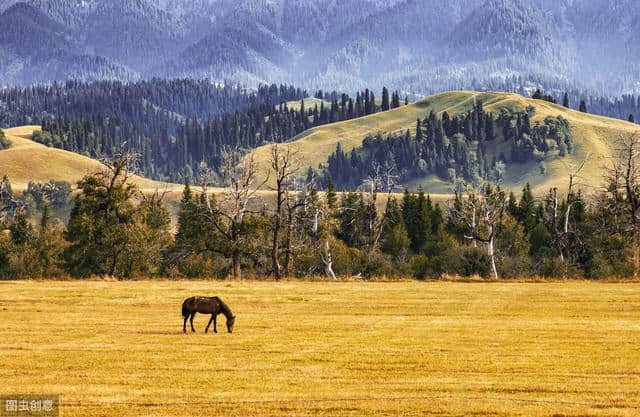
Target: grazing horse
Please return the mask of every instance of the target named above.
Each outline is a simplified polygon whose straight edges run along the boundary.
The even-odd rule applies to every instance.
[[[206,297],[195,296],[186,299],[182,305],[182,314],[184,318],[183,331],[186,334],[186,326],[187,320],[190,316],[190,323],[192,332],[195,332],[193,321],[196,313],[211,314],[211,318],[205,329],[205,333],[207,333],[212,321],[214,324],[214,332],[217,333],[217,315],[221,314],[221,313],[225,315],[227,328],[229,333],[232,333],[233,328],[235,321],[235,317],[227,305],[218,297]]]

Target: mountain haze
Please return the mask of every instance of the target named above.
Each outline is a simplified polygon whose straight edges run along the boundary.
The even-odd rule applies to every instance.
[[[92,0],[27,0],[23,3],[7,0],[0,2],[0,20],[3,24],[0,51],[4,66],[0,83],[19,84],[74,78],[131,79],[155,77],[204,77],[219,81],[232,80],[253,85],[262,82],[286,82],[313,88],[348,90],[386,85],[418,94],[457,88],[506,89],[517,91],[536,85],[561,90],[575,87],[612,95],[640,91],[637,76],[640,54],[640,3],[636,1],[572,0],[435,0],[427,2],[416,0],[236,0],[115,0],[107,2]]]

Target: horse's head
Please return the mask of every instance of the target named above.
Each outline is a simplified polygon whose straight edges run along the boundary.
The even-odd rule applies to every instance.
[[[227,324],[228,333],[232,333],[235,321],[236,316],[231,316],[231,317],[227,319],[226,326]]]

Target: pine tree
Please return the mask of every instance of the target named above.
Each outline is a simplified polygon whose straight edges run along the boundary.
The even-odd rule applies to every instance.
[[[176,242],[178,244],[185,244],[189,241],[198,233],[196,221],[197,217],[196,207],[192,191],[191,190],[190,185],[187,181],[184,188],[178,212]]]
[[[64,251],[65,262],[69,272],[74,276],[85,277],[94,274],[105,274],[113,276],[126,276],[128,267],[124,262],[125,248],[130,245],[134,237],[131,228],[135,222],[135,210],[132,199],[138,192],[137,187],[129,182],[128,168],[130,163],[126,158],[109,163],[109,170],[104,173],[87,176],[78,183],[79,193],[76,197],[65,234],[65,238],[70,244]]]
[[[19,210],[14,217],[12,222],[9,228],[11,239],[14,245],[19,246],[24,245],[30,243],[34,235],[33,228],[27,219],[26,215],[24,210]]]
[[[580,112],[587,113],[587,108],[585,100],[581,100],[580,102],[579,109]]]
[[[628,118],[628,121],[632,123],[635,123],[635,119],[633,114],[630,114]]]
[[[44,235],[47,231],[48,230],[51,219],[51,215],[50,211],[49,204],[45,203],[43,207],[42,218],[41,216],[40,227],[40,231],[41,235]]]
[[[331,177],[330,175],[327,179],[327,191],[326,195],[327,203],[328,208],[332,210],[336,208],[337,198],[334,185]]]
[[[568,93],[565,92],[563,99],[563,106],[567,108],[571,107],[570,106],[569,100]]]
[[[432,231],[431,218],[431,200],[426,198],[424,191],[420,185],[418,192],[417,207],[418,209],[417,214],[416,225],[417,229],[415,235],[414,249],[416,252],[424,247]]]
[[[528,182],[523,190],[521,198],[519,202],[518,207],[516,219],[523,225],[527,233],[531,231],[535,226],[535,214],[536,210],[534,197],[529,183]]]
[[[390,109],[389,90],[385,87],[383,87],[382,94],[382,100],[381,109],[382,111],[386,111]]]
[[[507,210],[509,214],[513,217],[517,219],[519,216],[519,212],[518,203],[515,194],[511,192],[508,199],[507,206]]]

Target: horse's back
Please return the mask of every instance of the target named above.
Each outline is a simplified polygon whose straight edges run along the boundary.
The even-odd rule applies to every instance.
[[[216,296],[210,297],[198,296],[194,296],[189,298],[185,300],[184,305],[189,307],[189,309],[195,312],[207,314],[210,314],[220,310],[222,304],[223,304],[220,298]]]

